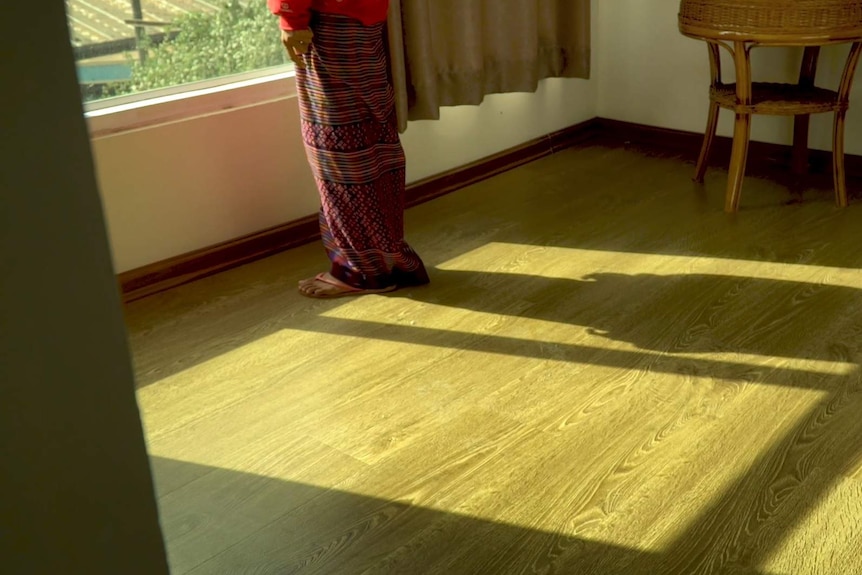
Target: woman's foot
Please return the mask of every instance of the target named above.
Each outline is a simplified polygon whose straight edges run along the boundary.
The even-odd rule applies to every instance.
[[[329,299],[341,297],[383,293],[394,291],[398,287],[394,285],[378,289],[364,289],[351,286],[333,277],[329,272],[319,274],[314,277],[300,281],[298,287],[299,293],[307,297],[321,299]]]

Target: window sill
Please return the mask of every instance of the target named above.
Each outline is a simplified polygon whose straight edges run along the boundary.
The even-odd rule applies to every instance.
[[[197,83],[191,86],[171,88],[150,93],[143,99],[140,95],[106,100],[85,105],[85,115],[92,139],[99,139],[156,126],[219,113],[291,98],[296,96],[295,75],[293,70],[278,69],[276,74],[272,70],[255,72],[240,76],[226,84],[223,79]]]

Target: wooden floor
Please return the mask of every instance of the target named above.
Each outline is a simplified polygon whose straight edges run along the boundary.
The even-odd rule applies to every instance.
[[[834,207],[829,189],[793,194],[775,182],[748,178],[738,216],[722,213],[726,171],[712,170],[703,188],[691,183],[692,164],[619,148],[589,146],[565,151],[408,211],[408,239],[427,261],[433,284],[388,295],[315,302],[295,294],[296,281],[325,267],[321,247],[311,245],[129,305],[128,320],[168,549],[174,574],[590,574],[607,575],[706,574],[791,575],[862,575],[862,219],[862,199],[844,211]]]

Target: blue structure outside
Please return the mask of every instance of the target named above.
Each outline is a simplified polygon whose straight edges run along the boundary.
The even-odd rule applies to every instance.
[[[131,79],[131,69],[129,65],[124,63],[108,63],[106,64],[88,64],[78,65],[78,77],[80,83],[95,83],[127,80]]]

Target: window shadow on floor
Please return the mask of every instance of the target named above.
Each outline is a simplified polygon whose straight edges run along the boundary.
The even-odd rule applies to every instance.
[[[448,490],[459,482],[457,471],[469,482],[471,466],[492,464],[485,457],[461,458],[456,469],[422,461],[432,472],[387,466],[385,461],[365,468],[333,488],[278,478],[308,464],[270,458],[246,462],[258,472],[248,473],[153,456],[152,461],[157,485],[167,486],[159,494],[162,523],[174,573],[342,574],[349,573],[479,575],[526,573],[616,575],[654,575],[725,574],[768,575],[760,566],[771,560],[803,522],[813,522],[812,515],[837,481],[850,477],[862,456],[862,422],[857,415],[862,406],[862,388],[857,377],[816,404],[785,431],[716,497],[703,491],[696,482],[675,485],[672,494],[637,495],[634,508],[626,504],[630,518],[612,517],[627,495],[601,483],[591,486],[550,482],[568,493],[530,490],[526,496],[534,500],[523,526],[470,516],[470,512],[505,517],[510,506],[522,509],[523,490],[515,478],[493,497],[481,494],[476,501],[457,500]],[[835,561],[859,560],[853,543],[860,535],[860,526],[849,519],[829,528],[812,523],[818,540],[793,543],[801,548],[782,554],[790,573],[849,573]],[[683,525],[660,524],[663,508],[669,513],[685,501],[684,507],[698,509],[696,516],[681,519]],[[350,488],[374,492],[381,474],[387,474],[385,481],[394,500],[350,492]],[[614,544],[615,537],[657,542],[650,551]],[[566,460],[573,468],[597,464],[591,456],[574,452]],[[398,494],[393,494],[390,473],[398,473]],[[572,495],[586,488],[594,494],[585,500]],[[507,468],[506,453],[499,453],[495,465]],[[853,506],[852,493],[845,491],[841,504]],[[235,468],[244,455],[238,452],[228,464]],[[697,475],[707,477],[712,470],[703,468]],[[225,438],[212,437],[214,445]],[[625,473],[639,472],[636,465]],[[586,537],[567,535],[579,531]]]
[[[855,370],[862,361],[862,290],[846,286],[783,280],[700,274],[644,274],[598,273],[577,279],[432,269],[432,285],[374,297],[404,298],[437,306],[504,316],[516,316],[586,329],[592,337],[588,342],[546,341],[509,336],[504,332],[486,335],[429,327],[384,323],[368,319],[337,319],[326,314],[344,304],[345,300],[311,302],[291,292],[294,307],[312,310],[303,314],[285,306],[283,298],[258,299],[226,298],[219,302],[217,314],[200,314],[184,328],[184,335],[161,347],[158,365],[137,373],[141,388],[180,371],[284,329],[344,335],[524,357],[703,376],[805,388],[829,388],[829,378],[815,362],[835,362]],[[797,364],[766,367],[753,363],[750,356],[792,360]],[[636,349],[619,349],[602,341],[627,343]],[[720,358],[703,357],[720,353]]]
[[[523,274],[441,270],[432,271],[433,287],[394,293],[391,297],[406,297],[417,301],[489,314],[513,315],[550,322],[582,326],[601,338],[632,344],[639,349],[665,353],[727,353],[851,363],[859,362],[862,343],[862,290],[853,287],[786,280],[703,274],[647,274],[595,273],[578,279],[552,278]]]

